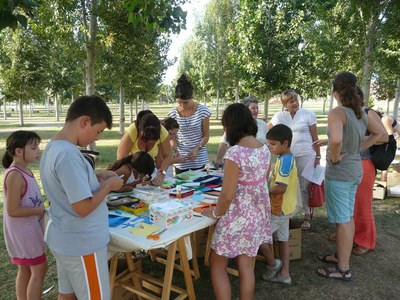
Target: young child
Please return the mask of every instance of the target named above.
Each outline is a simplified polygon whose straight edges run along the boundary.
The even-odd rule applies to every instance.
[[[270,208],[268,191],[266,182],[270,159],[270,153],[267,146],[256,139],[257,126],[249,109],[244,104],[236,103],[228,106],[223,114],[222,122],[228,142],[232,146],[224,156],[224,177],[222,189],[216,208],[204,210],[203,214],[211,218],[218,219],[215,229],[211,247],[210,262],[211,278],[216,299],[231,299],[231,290],[227,270],[229,258],[236,258],[236,263],[240,274],[239,279],[240,299],[253,299],[255,286],[254,267],[254,260],[260,246],[265,241],[272,242],[270,226]]]
[[[2,159],[2,164],[5,169],[4,182],[3,181],[4,191],[3,222],[4,236],[7,250],[11,258],[11,262],[18,266],[18,271],[16,279],[16,299],[41,299],[41,295],[47,268],[45,250],[43,221],[44,211],[42,196],[37,182],[32,172],[28,169],[28,165],[36,161],[40,156],[39,144],[41,139],[35,132],[19,130],[12,133],[8,138],[6,144],[6,150]]]
[[[166,172],[166,177],[173,177],[173,168],[172,166],[177,163],[184,163],[186,160],[184,156],[181,156],[176,146],[177,142],[177,136],[179,129],[179,125],[175,118],[168,117],[161,121],[162,125],[166,128],[169,133],[169,139],[172,149],[173,156],[172,157],[171,163]]]
[[[123,180],[116,176],[116,172],[106,171],[96,175],[92,167],[79,150],[77,146],[84,147],[97,140],[106,127],[110,129],[112,125],[112,115],[104,101],[99,96],[82,96],[75,100],[71,105],[68,110],[64,126],[49,143],[43,153],[40,165],[40,172],[44,190],[51,204],[49,211],[49,221],[46,228],[45,240],[52,251],[57,263],[59,294],[58,299],[110,299],[110,292],[107,259],[107,244],[109,240],[108,217],[107,207],[104,199],[109,192],[120,189],[123,184]]]
[[[114,171],[118,175],[123,176],[124,184],[122,188],[116,192],[128,192],[144,181],[149,181],[153,172],[154,172],[155,167],[153,158],[146,152],[140,151],[135,153],[116,161],[108,167],[108,170]]]
[[[264,280],[283,284],[284,285],[291,285],[292,281],[289,272],[289,215],[296,210],[298,184],[297,169],[294,157],[290,151],[290,147],[292,139],[292,132],[290,128],[283,124],[279,124],[272,127],[267,134],[267,139],[271,153],[279,156],[273,172],[271,185],[269,192],[270,196],[272,217],[271,218],[271,229],[274,234],[274,238],[279,241],[279,252],[281,259],[274,259],[271,249],[269,244],[265,243],[261,245],[260,249],[267,261],[267,267],[262,277]]]

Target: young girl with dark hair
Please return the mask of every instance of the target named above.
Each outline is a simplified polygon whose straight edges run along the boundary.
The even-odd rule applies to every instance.
[[[132,191],[132,189],[136,187],[136,185],[141,183],[144,181],[149,181],[153,172],[154,172],[155,167],[153,158],[147,153],[143,151],[140,151],[133,154],[127,156],[121,159],[116,161],[107,168],[113,171],[119,175],[123,175],[124,185],[116,192],[125,192]]]
[[[254,295],[255,282],[254,269],[254,261],[261,243],[272,243],[270,220],[271,213],[267,183],[267,176],[270,160],[270,153],[267,146],[256,139],[257,127],[254,119],[249,109],[243,104],[236,103],[228,106],[223,114],[222,122],[228,141],[232,146],[224,156],[224,179],[221,193],[215,208],[204,210],[202,214],[217,220],[211,246],[210,263],[211,278],[216,299],[231,299],[231,289],[227,269],[229,258],[235,258],[240,274],[239,279],[240,299],[252,299]]]
[[[178,174],[190,169],[193,170],[202,169],[208,161],[208,156],[206,146],[209,139],[209,120],[211,113],[207,107],[201,104],[197,103],[193,100],[193,87],[191,82],[184,73],[179,79],[175,91],[175,96],[178,102],[178,106],[169,112],[168,117],[176,119],[180,129],[177,135],[176,146],[181,156],[187,159],[183,162],[175,165],[176,173]]]
[[[6,144],[6,150],[2,158],[2,162],[5,172],[3,185],[4,189],[3,224],[5,243],[12,262],[18,266],[18,271],[16,279],[16,299],[41,299],[41,295],[45,276],[47,269],[45,250],[43,220],[44,210],[42,195],[37,182],[32,172],[28,169],[28,165],[36,161],[40,156],[39,144],[41,140],[39,136],[34,132],[28,131],[16,131],[8,137]]]

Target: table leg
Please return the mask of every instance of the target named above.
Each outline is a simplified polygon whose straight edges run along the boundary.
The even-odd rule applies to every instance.
[[[169,300],[170,298],[171,289],[173,273],[174,269],[175,260],[177,245],[177,241],[175,241],[168,246],[168,250],[166,266],[164,277],[164,282],[162,291],[162,295],[161,299],[164,300]],[[186,259],[187,261],[187,256]]]
[[[116,272],[118,263],[119,253],[118,251],[111,259],[110,262],[109,278],[110,282],[110,288],[111,298],[112,298],[114,286],[115,286]]]
[[[135,270],[135,263],[132,256],[133,254],[130,252],[126,252],[125,255],[128,268],[130,273],[136,271],[136,273],[141,273],[142,270]],[[132,284],[136,289],[141,290],[142,288],[142,283],[140,279],[136,276],[133,276],[132,279]],[[141,300],[142,299],[139,295],[137,300]]]
[[[177,242],[178,244],[178,249],[181,257],[181,261],[183,269],[183,271],[186,287],[188,298],[192,300],[196,299],[193,284],[191,272],[188,260],[187,255],[186,249],[184,241],[184,237],[180,238]],[[194,259],[198,259],[196,258],[191,258]]]
[[[200,277],[200,273],[198,265],[197,256],[197,252],[196,245],[197,247],[195,233],[192,233],[190,236],[191,245],[192,251],[192,261],[193,275],[195,279],[201,278]]]

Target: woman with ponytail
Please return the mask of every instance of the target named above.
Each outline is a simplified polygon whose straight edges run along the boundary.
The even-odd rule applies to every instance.
[[[367,115],[362,109],[362,101],[356,90],[357,77],[353,74],[345,71],[336,75],[333,81],[333,94],[339,105],[329,112],[327,132],[328,137],[327,160],[325,179],[325,192],[327,207],[328,221],[336,225],[336,253],[332,255],[318,256],[320,260],[326,263],[337,263],[334,268],[321,268],[317,270],[317,274],[323,277],[349,281],[353,278],[350,269],[350,257],[353,246],[353,241],[355,229],[353,219],[355,196],[357,187],[361,180],[363,171],[361,161],[360,153],[375,143],[376,135],[379,131],[374,122],[370,122],[367,127]],[[366,129],[373,134],[364,139]],[[319,146],[326,143],[318,140],[314,145]]]

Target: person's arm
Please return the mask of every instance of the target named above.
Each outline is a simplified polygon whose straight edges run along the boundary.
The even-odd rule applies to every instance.
[[[228,146],[228,145],[222,142],[220,142],[218,148],[216,162],[214,164],[215,167],[219,167],[223,165],[223,164],[222,160],[227,150]]]
[[[319,140],[318,136],[317,125],[318,124],[314,124],[310,126],[309,125],[309,129],[313,144],[313,146],[315,142]],[[315,160],[315,164],[319,164],[320,162],[321,156],[320,149],[319,147],[315,147],[314,149],[316,153]]]
[[[267,124],[268,129],[270,129],[274,126],[271,122],[270,120]]]
[[[105,181],[103,183],[97,191],[93,193],[93,196],[89,198],[83,199],[80,201],[72,204],[73,209],[80,217],[84,217],[88,215],[100,205],[104,200],[108,193],[112,191],[119,190],[122,186],[124,182],[122,178],[115,176],[109,178]]]
[[[125,132],[120,141],[117,151],[117,160],[121,159],[129,155],[129,153],[133,145],[131,138],[127,132]]]
[[[10,217],[25,217],[36,216],[43,217],[45,211],[43,206],[39,207],[21,207],[21,196],[24,191],[24,181],[21,174],[16,171],[11,171],[7,176],[5,184],[6,190],[7,212]]]
[[[214,218],[214,216],[219,217],[226,213],[232,201],[236,194],[239,175],[239,166],[230,159],[225,159],[224,178],[221,193],[218,199],[217,205],[215,209],[207,209],[202,211],[202,214],[210,218]]]
[[[378,115],[375,111],[371,110],[369,110],[367,116],[368,116],[367,129],[370,133],[370,134],[367,138],[363,140],[360,151],[364,151],[373,145],[378,144],[380,144],[388,142],[388,136],[387,132]]]
[[[276,183],[275,186],[271,187],[269,190],[269,194],[272,195],[280,195],[285,193],[287,189],[287,185],[279,183]]]
[[[203,147],[208,143],[209,139],[209,117],[202,119],[202,132],[203,134],[199,144],[194,147],[189,153],[188,155],[188,159],[193,160],[197,160],[197,157],[198,153],[202,147]]]
[[[165,177],[163,173],[167,170],[171,163],[172,159],[172,151],[169,139],[168,138],[159,144],[159,152],[161,152],[162,157],[161,164],[156,176],[152,181],[153,184],[157,186],[161,185],[163,182]]]
[[[330,145],[330,156],[329,158],[333,164],[339,162],[342,157],[340,151],[341,151],[343,134],[343,126],[345,122],[344,118],[346,117],[341,109],[335,108],[328,113],[328,126],[330,130],[330,137],[328,141]]]

